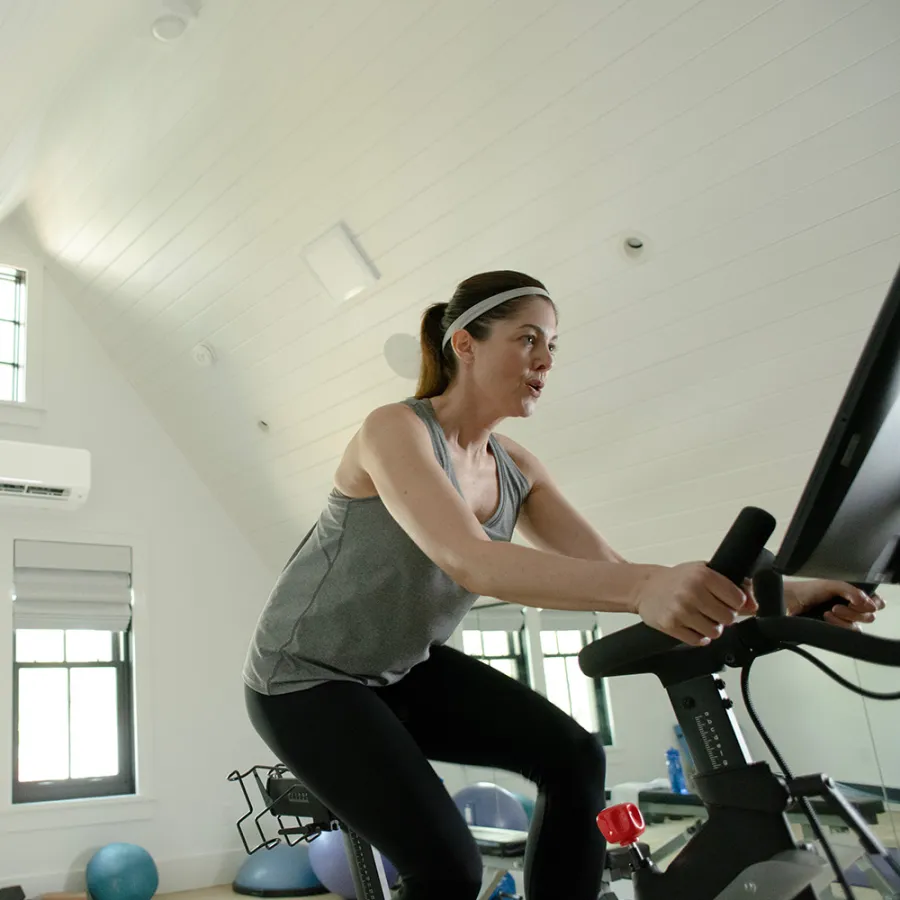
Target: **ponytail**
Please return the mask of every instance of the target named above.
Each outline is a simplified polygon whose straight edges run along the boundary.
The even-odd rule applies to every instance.
[[[448,303],[436,303],[428,307],[423,315],[420,330],[421,363],[418,383],[415,395],[417,399],[430,398],[442,394],[449,385],[452,373],[451,365],[443,353],[442,342],[444,333],[443,320],[448,307]]]

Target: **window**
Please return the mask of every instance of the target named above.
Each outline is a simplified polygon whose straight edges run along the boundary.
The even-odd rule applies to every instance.
[[[13,800],[16,804],[136,793],[134,710],[133,706],[131,547],[23,540],[14,540],[13,640]]]
[[[613,744],[612,715],[605,682],[589,679],[580,670],[577,657],[586,645],[601,636],[595,614],[590,612],[532,609],[528,614],[521,606],[499,603],[475,607],[466,617],[461,627],[462,650],[540,692],[577,721],[606,747]]]
[[[485,631],[464,629],[462,634],[463,640],[463,649],[466,654],[475,657],[521,682],[527,683],[525,660],[522,650],[521,634],[517,632],[490,630]]]
[[[13,710],[14,722],[13,803],[19,803],[135,793],[130,646],[130,633],[94,630],[16,629],[14,635]]]
[[[585,646],[600,636],[597,626],[560,628],[561,622],[549,623],[556,626],[546,630],[542,621],[540,640],[544,673],[548,699],[569,714],[587,730],[598,735],[604,746],[612,745],[612,733],[607,694],[604,683],[587,678],[581,671],[578,662],[578,655]]]
[[[0,264],[0,401],[21,403],[25,401],[25,367],[26,345],[25,335],[26,299],[26,275],[25,271]]]
[[[466,618],[462,627],[462,638],[463,652],[482,661],[509,676],[523,683],[528,684],[527,668],[523,647],[524,616],[521,608],[504,603],[499,605],[487,605],[473,609]]]

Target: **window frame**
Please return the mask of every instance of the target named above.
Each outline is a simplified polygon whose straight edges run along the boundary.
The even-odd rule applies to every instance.
[[[105,798],[136,794],[135,710],[134,705],[134,675],[131,625],[126,632],[109,632],[113,650],[113,660],[109,662],[18,662],[15,650],[16,632],[13,628],[12,731],[13,742],[12,769],[12,805],[19,806],[34,803]],[[120,770],[116,776],[24,782],[19,782],[19,674],[22,669],[65,669],[114,668],[117,673],[117,729]]]
[[[25,393],[24,400],[0,400],[0,423],[35,428],[43,425],[45,414],[43,399],[44,335],[43,323],[44,295],[44,263],[34,255],[19,250],[15,244],[6,244],[0,235],[0,266],[24,272],[24,320],[25,354],[24,377]]]
[[[13,396],[4,402],[19,403],[24,402],[24,397],[20,398],[24,387],[27,392],[27,367],[28,363],[27,352],[27,271],[0,263],[0,281],[13,284],[15,299],[12,319],[0,317],[0,323],[14,325],[14,339],[13,358],[9,360],[0,360],[0,365],[9,366],[14,370],[11,380]],[[24,355],[24,361],[20,358]]]
[[[546,627],[542,620],[543,610],[533,607],[522,607],[523,621],[521,627],[514,632],[518,634],[521,655],[517,666],[522,684],[549,699],[546,678],[545,658],[541,637],[542,632],[576,631],[582,633],[582,643],[599,639],[604,634],[600,622],[594,614],[590,628],[582,627],[588,624],[582,615],[581,626]],[[593,682],[593,695],[595,704],[597,727],[592,733],[607,754],[616,754],[614,714],[607,680],[588,679]],[[467,627],[465,618],[451,638],[451,645],[461,652],[484,663],[493,658],[466,653],[463,635],[465,631],[491,631],[503,629],[482,629]],[[473,607],[472,612],[490,611],[492,607],[502,608],[511,604],[498,602],[480,604]],[[578,657],[577,654],[552,654],[552,658]],[[565,616],[567,611],[548,610],[551,614]]]
[[[610,701],[605,679],[586,679],[591,682],[597,726],[593,733],[605,748],[614,746],[613,728]],[[602,634],[599,624],[595,624],[591,629],[574,627],[570,628],[541,628],[538,635],[538,644],[542,674],[546,685],[546,673],[545,660],[550,659],[578,659],[578,653],[546,653],[543,648],[542,636],[546,633],[556,635],[557,645],[559,632],[580,632],[582,639],[582,648],[591,642],[600,638]],[[571,708],[571,686],[569,685],[569,696]]]
[[[507,635],[510,646],[510,654],[502,656],[481,655],[466,653],[466,655],[494,668],[491,664],[491,660],[508,660],[514,662],[517,676],[510,676],[501,670],[497,670],[518,681],[526,686],[530,686],[527,661],[525,651],[525,624],[521,628],[515,631],[496,629],[461,628],[461,641],[464,641],[464,632],[475,632],[480,634],[483,648],[483,635],[487,633],[503,633]],[[514,650],[512,638],[514,634],[518,643],[518,654]]]

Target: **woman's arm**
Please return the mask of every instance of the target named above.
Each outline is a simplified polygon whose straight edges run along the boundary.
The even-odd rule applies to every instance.
[[[359,460],[391,515],[428,557],[468,591],[522,604],[547,608],[637,612],[648,624],[691,644],[705,642],[721,634],[722,625],[731,623],[746,599],[742,591],[700,562],[671,567],[624,563],[581,526],[576,530],[583,548],[589,541],[603,558],[584,559],[510,543],[492,541],[436,460],[427,430],[414,412],[401,403],[379,408],[367,417],[358,436]],[[532,530],[559,545],[548,523],[558,521],[559,507],[552,503],[533,506],[528,517]]]
[[[526,604],[571,609],[634,611],[636,595],[644,581],[660,567],[618,565],[613,558],[576,559],[510,543],[491,541],[436,459],[427,430],[414,412],[403,404],[393,404],[375,410],[366,418],[359,435],[359,458],[389,512],[428,557],[460,585],[476,593]]]

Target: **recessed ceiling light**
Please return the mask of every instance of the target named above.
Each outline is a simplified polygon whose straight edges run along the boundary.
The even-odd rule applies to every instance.
[[[379,276],[373,265],[363,254],[344,223],[338,223],[302,250],[301,255],[332,298],[339,303],[349,301],[377,282]]]
[[[180,16],[172,14],[167,14],[157,18],[152,25],[152,33],[155,38],[164,43],[176,40],[182,36],[186,30],[187,26],[187,21]]]
[[[637,231],[631,231],[620,237],[619,244],[620,251],[628,260],[641,260],[649,254],[647,236]]]

